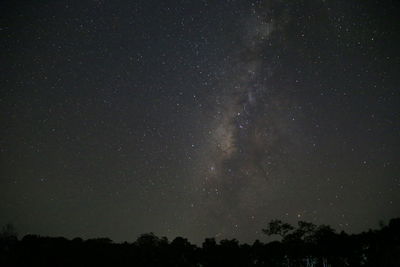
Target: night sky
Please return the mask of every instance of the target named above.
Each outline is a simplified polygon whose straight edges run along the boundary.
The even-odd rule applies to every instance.
[[[150,232],[170,238],[183,235],[193,242],[201,242],[205,237],[236,238],[244,242],[267,238],[260,232],[272,218],[293,223],[304,220],[352,233],[378,227],[379,222],[400,216],[400,30],[398,1],[308,0],[153,1],[92,0],[88,1],[1,1],[0,27],[0,124],[0,225],[12,222],[21,237],[26,234],[89,238],[106,236],[116,241],[133,241],[142,233]]]

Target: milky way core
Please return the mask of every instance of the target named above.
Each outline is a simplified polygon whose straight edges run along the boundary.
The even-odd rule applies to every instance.
[[[280,0],[180,1],[137,0],[131,1],[1,1],[0,8],[3,12],[0,30],[2,36],[0,60],[3,64],[0,82],[1,133],[0,140],[0,226],[12,222],[19,233],[86,238],[108,236],[116,241],[133,241],[139,234],[150,232],[170,238],[181,236],[200,244],[206,237],[235,238],[243,242],[268,239],[261,231],[271,219],[279,219],[293,224],[300,220],[330,225],[339,231],[355,232],[378,227],[379,222],[400,215],[400,138],[399,49],[400,45],[397,1],[314,0],[284,1]]]

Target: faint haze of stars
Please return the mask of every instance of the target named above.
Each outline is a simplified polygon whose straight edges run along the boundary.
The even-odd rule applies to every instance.
[[[261,230],[271,218],[293,222],[300,220],[329,224],[339,230],[353,232],[376,227],[379,221],[395,217],[399,212],[399,128],[399,43],[398,4],[386,0],[378,3],[350,1],[301,1],[287,3],[280,1],[118,1],[15,3],[5,0],[0,4],[2,37],[0,60],[5,67],[1,71],[1,134],[0,223],[13,222],[20,233],[86,238],[108,236],[117,241],[135,239],[140,233],[151,232],[172,237],[179,235],[200,243],[204,237],[235,238],[245,242],[263,238]]]

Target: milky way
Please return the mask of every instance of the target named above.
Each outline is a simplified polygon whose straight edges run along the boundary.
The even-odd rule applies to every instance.
[[[224,225],[216,228],[216,236],[237,233],[242,225],[254,221],[256,217],[264,207],[266,199],[265,194],[273,182],[274,172],[278,167],[277,159],[284,160],[283,153],[283,142],[288,142],[284,133],[289,127],[279,113],[281,106],[289,103],[280,102],[279,97],[274,90],[274,70],[277,65],[273,58],[277,44],[273,44],[280,35],[286,32],[274,32],[284,27],[285,22],[274,17],[268,4],[258,4],[251,8],[249,14],[245,16],[243,26],[240,32],[238,53],[233,54],[226,66],[224,81],[219,84],[220,89],[218,94],[215,98],[215,109],[209,138],[205,143],[205,151],[200,160],[200,167],[205,169],[198,177],[202,195],[200,201],[201,217],[207,218],[204,224]]]
[[[306,78],[298,67],[291,66],[287,60],[292,56],[298,60],[304,60],[299,65],[309,69],[309,59],[307,53],[313,53],[307,43],[295,43],[291,36],[299,25],[299,18],[296,13],[296,5],[290,6],[278,1],[267,1],[254,4],[243,18],[237,50],[231,56],[224,66],[224,76],[218,87],[218,92],[214,98],[215,107],[208,138],[203,145],[205,150],[198,160],[194,183],[195,193],[201,195],[195,202],[198,207],[192,216],[203,223],[203,228],[213,229],[216,237],[249,237],[248,231],[243,235],[242,229],[254,228],[254,237],[258,236],[258,231],[268,217],[293,218],[301,219],[305,214],[307,219],[316,220],[318,211],[300,207],[293,213],[282,212],[285,208],[277,212],[282,202],[276,195],[287,194],[287,187],[295,195],[300,179],[308,179],[314,170],[313,162],[318,161],[318,156],[311,155],[306,151],[311,149],[302,143],[307,142],[305,124],[308,119],[303,112],[304,99],[298,97],[299,80]],[[319,20],[321,24],[314,30],[318,31],[325,27],[326,32],[333,31],[333,26],[327,18]],[[329,7],[322,5],[313,6],[322,12],[321,16],[328,15]],[[310,187],[310,194],[314,194],[315,184]],[[309,15],[309,24],[316,23]],[[297,205],[291,202],[282,205]],[[327,36],[318,36],[321,40]]]
[[[200,244],[205,237],[234,238],[247,242],[268,238],[259,231],[273,218],[294,223],[299,220],[331,225],[335,229],[354,232],[377,227],[380,220],[386,221],[400,213],[399,146],[399,41],[398,4],[391,1],[280,1],[241,0],[219,1],[128,1],[116,0],[71,2],[47,1],[21,3],[2,1],[0,9],[5,11],[0,28],[3,38],[0,60],[5,66],[1,72],[0,205],[0,224],[13,223],[22,237],[26,233],[83,238],[107,236],[117,241],[132,240],[145,231],[168,237],[183,236]]]

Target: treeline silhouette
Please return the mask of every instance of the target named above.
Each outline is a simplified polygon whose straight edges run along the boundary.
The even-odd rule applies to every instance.
[[[296,227],[278,220],[271,221],[263,231],[267,235],[280,237],[279,241],[264,243],[257,240],[252,244],[240,244],[237,239],[217,241],[213,238],[206,238],[200,247],[192,244],[186,238],[178,237],[170,241],[165,237],[158,237],[152,233],[142,234],[134,243],[114,243],[108,238],[101,238],[85,240],[77,238],[71,240],[61,237],[44,237],[36,235],[27,235],[19,240],[16,233],[11,225],[5,226],[0,236],[0,266],[148,266],[304,266],[308,267],[315,266],[400,266],[400,218],[395,218],[377,230],[371,230],[357,234],[338,233],[328,225],[317,226],[311,223],[300,221]]]

